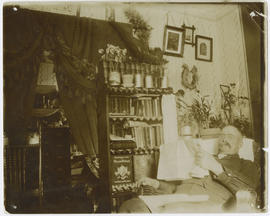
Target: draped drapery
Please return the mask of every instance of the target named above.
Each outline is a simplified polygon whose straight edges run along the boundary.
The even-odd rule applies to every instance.
[[[94,159],[98,153],[97,123],[97,115],[95,93],[96,85],[94,77],[97,69],[92,65],[85,62],[86,68],[80,66],[80,61],[76,57],[71,54],[71,50],[59,39],[56,43],[58,48],[56,60],[55,58],[57,80],[59,87],[59,91],[60,99],[65,111],[65,113],[69,121],[73,137],[79,148],[82,153],[89,156]],[[65,51],[61,49],[66,49]]]
[[[58,81],[60,98],[64,108],[67,117],[69,121],[72,133],[76,143],[78,144],[79,149],[84,155],[88,155],[92,159],[94,159],[98,153],[97,120],[98,111],[96,104],[96,84],[95,80],[96,66],[98,64],[100,57],[98,53],[98,49],[106,47],[109,43],[125,47],[125,45],[108,22],[104,21],[72,17],[74,18],[59,16],[55,15],[53,23],[60,28],[55,29],[54,38],[57,49],[55,49],[56,56],[55,58],[57,81]],[[92,168],[91,170],[95,172]]]

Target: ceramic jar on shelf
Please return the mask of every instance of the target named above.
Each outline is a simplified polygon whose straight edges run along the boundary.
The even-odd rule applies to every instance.
[[[134,75],[133,77],[134,71],[134,67],[135,67],[132,63],[128,63],[129,62],[125,63],[121,63],[120,65],[122,78],[122,85],[125,87],[130,88],[128,87],[133,87],[134,85],[133,81]]]
[[[145,87],[148,88],[153,88],[153,79],[152,75],[148,74],[146,74],[145,79]]]
[[[133,74],[124,74],[122,75],[123,85],[125,87],[133,87],[134,86],[133,79]]]
[[[109,66],[109,84],[112,86],[116,86],[120,85],[121,81],[121,78],[118,66],[118,63],[116,62],[110,61]]]

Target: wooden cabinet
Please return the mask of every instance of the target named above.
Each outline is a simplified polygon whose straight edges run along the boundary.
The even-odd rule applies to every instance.
[[[98,103],[98,123],[99,145],[101,179],[100,198],[101,201],[100,212],[117,212],[117,209],[123,201],[130,198],[138,193],[136,181],[140,177],[144,176],[155,177],[159,150],[159,146],[164,143],[163,136],[163,127],[162,108],[161,103],[163,94],[169,94],[173,91],[168,88],[161,88],[158,84],[162,77],[155,69],[160,67],[141,64],[137,64],[136,68],[145,68],[145,71],[141,70],[140,73],[144,78],[144,73],[148,71],[148,76],[153,76],[153,83],[152,88],[137,87],[110,86],[109,83],[110,72],[109,63],[104,62],[99,66],[97,105]],[[136,67],[135,66],[122,66],[122,71],[125,68],[134,68]],[[150,168],[146,166],[150,160],[154,163],[149,163]],[[151,68],[151,75],[147,68]]]
[[[42,148],[42,172],[43,188],[43,192],[44,200],[47,201],[61,200],[67,194],[70,189],[71,174],[70,161],[70,137],[69,128],[65,127],[60,128],[42,128],[41,144]]]

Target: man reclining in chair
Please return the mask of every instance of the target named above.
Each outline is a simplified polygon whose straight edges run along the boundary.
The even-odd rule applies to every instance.
[[[260,172],[256,164],[250,161],[239,158],[238,152],[242,144],[242,136],[238,129],[232,126],[226,126],[222,131],[222,133],[218,141],[218,146],[219,148],[218,155],[214,156],[204,151],[199,148],[195,155],[195,161],[197,165],[204,169],[209,170],[209,175],[201,179],[193,178],[182,181],[180,185],[172,184],[172,183],[149,178],[142,178],[139,182],[142,186],[146,185],[154,187],[159,192],[163,194],[182,193],[192,195],[198,195],[205,194],[209,196],[209,203],[217,204],[217,203],[225,205],[229,203],[233,203],[235,200],[235,196],[236,192],[241,190],[254,191],[256,190],[259,182]],[[120,213],[135,213],[150,212],[149,209],[141,199],[137,198],[133,198],[123,203],[119,210]]]

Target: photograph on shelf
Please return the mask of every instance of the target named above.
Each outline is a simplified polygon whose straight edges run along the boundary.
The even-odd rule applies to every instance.
[[[166,25],[168,26],[165,26],[163,46],[163,50],[165,55],[169,55],[174,56],[183,57],[184,49],[184,30],[183,28],[179,28]]]
[[[212,62],[213,56],[213,40],[212,38],[199,35],[196,35],[195,42],[196,47],[195,48],[195,58],[196,60],[207,61]]]
[[[194,38],[194,33],[195,29],[194,25],[190,26],[185,26],[187,25],[183,24],[182,27],[185,31],[185,44],[189,44],[193,46],[195,45]]]

